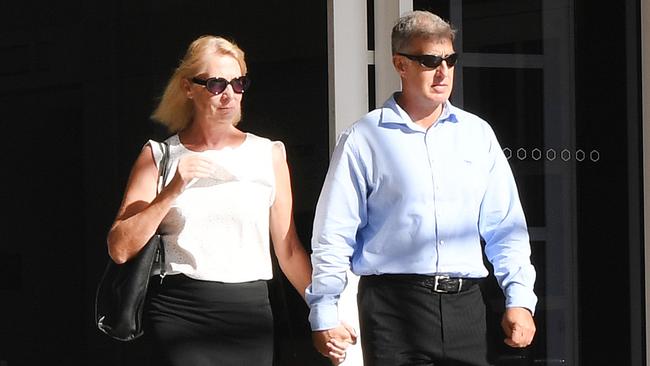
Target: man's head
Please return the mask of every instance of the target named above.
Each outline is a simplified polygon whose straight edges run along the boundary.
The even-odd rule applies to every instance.
[[[435,106],[442,104],[449,98],[453,85],[453,70],[457,57],[454,52],[453,43],[455,32],[448,23],[436,15],[426,11],[415,11],[403,14],[392,29],[392,43],[393,63],[401,78],[404,96],[415,102],[431,103]]]
[[[410,43],[414,38],[434,39],[437,38],[446,38],[453,42],[455,38],[455,30],[451,28],[451,25],[435,14],[425,11],[413,11],[405,14],[398,19],[397,23],[393,27],[391,36],[392,54],[394,55],[398,53],[407,51]]]

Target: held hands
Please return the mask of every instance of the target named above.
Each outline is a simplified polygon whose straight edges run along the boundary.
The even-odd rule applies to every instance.
[[[315,348],[323,355],[329,358],[333,365],[339,365],[345,360],[346,354],[346,349],[351,345],[357,344],[357,335],[355,329],[346,323],[342,323],[338,327],[326,330],[316,331],[312,332],[312,336]]]
[[[516,348],[522,348],[531,344],[536,331],[536,327],[531,313],[528,309],[519,307],[514,307],[512,308],[507,308],[502,319],[501,324],[506,336],[505,342],[508,346]]]

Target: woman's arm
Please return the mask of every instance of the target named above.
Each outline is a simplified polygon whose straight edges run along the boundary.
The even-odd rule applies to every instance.
[[[270,231],[275,253],[282,271],[304,299],[306,287],[311,283],[311,275],[312,267],[308,256],[298,237],[294,223],[292,209],[292,196],[289,169],[286,160],[286,156],[283,145],[278,143],[272,148],[276,187],[275,199],[270,211]]]
[[[153,157],[151,145],[145,145],[133,166],[127,184],[122,202],[118,210],[117,216],[108,234],[107,238],[109,254],[113,261],[119,264],[123,263],[135,256],[154,233],[169,209],[173,197],[169,194],[156,196],[158,173]]]
[[[118,264],[124,263],[137,254],[155,232],[176,198],[184,189],[188,182],[195,178],[208,177],[213,166],[210,161],[198,155],[186,155],[181,158],[175,175],[171,182],[157,195],[158,170],[154,162],[151,145],[147,145],[143,148],[132,169],[121,205],[118,211],[117,216],[108,234],[107,240],[110,257]]]

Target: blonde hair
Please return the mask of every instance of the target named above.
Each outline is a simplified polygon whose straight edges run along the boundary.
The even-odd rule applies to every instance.
[[[151,117],[166,126],[170,132],[176,132],[185,128],[190,124],[194,115],[194,108],[192,102],[187,96],[183,86],[183,81],[195,76],[203,65],[205,56],[220,55],[229,55],[236,59],[242,71],[242,75],[246,75],[247,69],[243,50],[238,47],[235,43],[219,36],[204,35],[193,41],[189,46],[185,55],[169,80],[159,103]]]
[[[455,37],[455,31],[450,24],[438,16],[430,12],[418,10],[416,11],[408,12],[398,19],[392,30],[391,39],[392,53],[396,54],[400,52],[406,52],[411,40],[418,38],[447,38],[453,42]]]

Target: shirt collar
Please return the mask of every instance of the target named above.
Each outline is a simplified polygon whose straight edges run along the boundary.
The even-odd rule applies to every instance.
[[[391,123],[395,123],[405,125],[414,130],[420,130],[422,128],[413,122],[407,112],[400,107],[396,101],[396,98],[400,92],[395,92],[383,105],[383,111],[380,124]],[[455,110],[456,108],[447,100],[443,105],[443,110],[436,123],[451,122],[456,123],[458,120]]]

